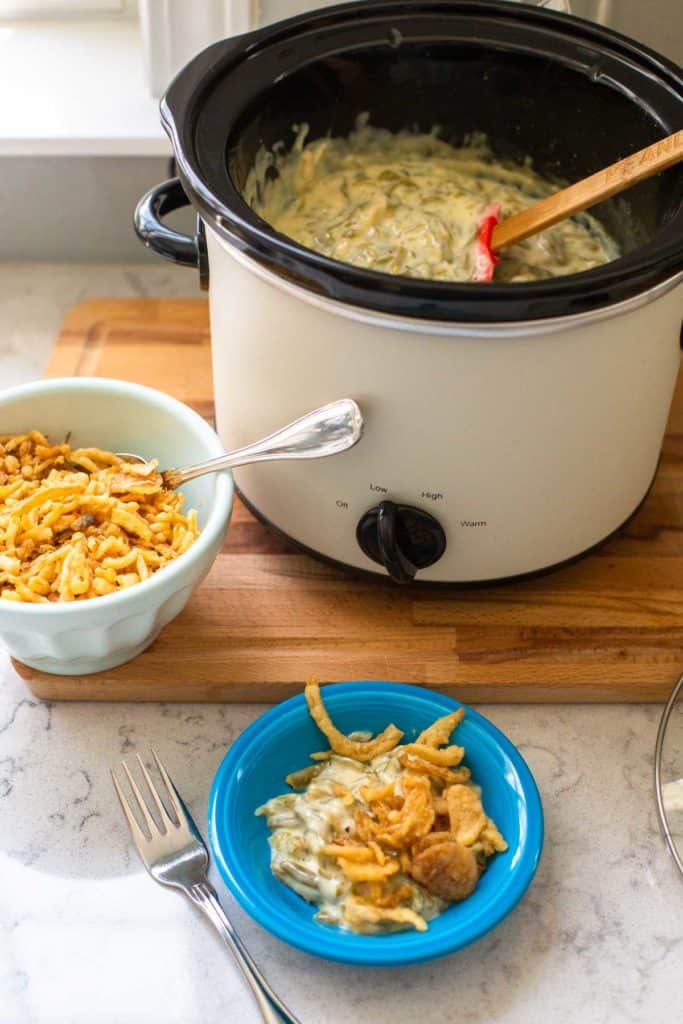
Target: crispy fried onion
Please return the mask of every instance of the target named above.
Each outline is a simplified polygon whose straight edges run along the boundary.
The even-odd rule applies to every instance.
[[[311,716],[328,741],[333,752],[366,763],[378,756],[388,752],[398,745],[403,734],[393,723],[371,740],[363,741],[354,740],[344,734],[334,726],[325,708],[316,677],[310,677],[306,684],[305,695]]]
[[[457,784],[446,789],[445,795],[450,823],[450,830],[455,839],[464,846],[470,846],[476,841],[486,825],[488,819],[484,813],[480,797],[473,787]]]
[[[453,769],[427,761],[420,757],[411,754],[403,750],[399,756],[403,767],[413,772],[423,773],[447,785],[467,782],[471,776],[470,770],[466,767],[461,767]]]
[[[418,756],[423,760],[433,764],[449,767],[455,766],[459,764],[464,756],[464,748],[456,745],[454,745],[439,749],[416,742],[404,745],[405,754]]]
[[[473,846],[473,849],[479,849],[485,857],[489,857],[498,852],[505,852],[508,848],[508,844],[493,821],[487,817],[487,823]]]
[[[454,730],[464,718],[464,708],[461,707],[455,711],[438,719],[418,736],[416,742],[421,745],[432,747],[441,747],[448,743],[449,738]]]
[[[369,804],[378,800],[385,800],[395,795],[393,782],[389,782],[385,784],[374,788],[366,785],[360,786],[360,794],[365,802]]]
[[[413,896],[413,888],[407,883],[391,886],[385,885],[381,883],[374,882],[367,884],[367,901],[376,907],[387,908],[399,906],[402,902],[406,901],[410,902]]]
[[[375,854],[373,850],[367,846],[361,846],[349,843],[336,842],[324,844],[320,851],[327,856],[337,859],[342,858],[348,861],[354,861],[358,863],[372,863],[375,859]]]
[[[375,882],[382,881],[397,873],[400,866],[395,858],[388,860],[382,865],[375,863],[356,863],[343,857],[339,857],[338,862],[347,878],[353,882]]]
[[[382,926],[389,924],[396,924],[400,926],[412,926],[418,931],[427,931],[427,921],[414,911],[406,907],[382,907],[368,903],[358,897],[348,896],[344,904],[344,917],[354,930],[361,932],[374,932],[386,929]]]
[[[375,818],[362,810],[356,812],[355,821],[358,835],[367,842],[372,839],[382,846],[397,849],[403,848],[429,832],[435,820],[435,813],[432,804],[432,792],[429,780],[423,776],[406,776],[403,780],[405,796],[400,807],[394,808],[387,805],[386,801],[377,801],[373,806]]]

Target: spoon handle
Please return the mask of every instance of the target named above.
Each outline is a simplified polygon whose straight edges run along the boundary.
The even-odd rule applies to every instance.
[[[635,184],[673,165],[683,159],[683,129],[647,147],[546,198],[494,226],[489,246],[494,252],[526,238]]]
[[[260,461],[291,459],[306,459],[319,458],[341,453],[354,446],[363,434],[363,418],[357,403],[351,399],[341,399],[328,404],[306,415],[259,441],[206,462],[179,469],[166,470],[163,474],[165,485],[174,489],[201,475]]]

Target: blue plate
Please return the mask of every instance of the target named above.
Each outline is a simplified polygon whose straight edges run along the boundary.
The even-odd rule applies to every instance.
[[[494,820],[510,845],[507,852],[493,856],[474,893],[430,922],[427,932],[408,931],[376,936],[360,935],[314,921],[315,909],[271,874],[266,819],[254,815],[255,809],[269,799],[288,790],[283,778],[290,772],[309,764],[309,754],[326,746],[301,694],[271,709],[248,727],[232,746],[218,768],[209,798],[208,821],[210,842],[218,869],[234,897],[255,920],[281,939],[309,953],[337,961],[374,966],[394,966],[425,961],[454,952],[489,932],[514,908],[530,884],[538,865],[543,841],[543,813],[538,790],[526,763],[511,742],[483,716],[467,708],[464,721],[457,729],[457,741],[466,748],[465,763],[471,768],[473,781],[482,786],[485,810]],[[335,724],[343,731],[370,730],[377,734],[391,721],[403,730],[408,742],[433,721],[461,705],[449,698],[414,686],[372,681],[325,686],[324,701]]]

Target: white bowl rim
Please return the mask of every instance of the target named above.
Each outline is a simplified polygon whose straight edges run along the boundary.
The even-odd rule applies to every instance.
[[[111,594],[67,602],[32,603],[0,600],[0,613],[7,611],[28,617],[49,614],[69,615],[75,614],[96,603],[97,608],[115,607],[133,595],[150,596],[160,587],[164,587],[183,571],[190,558],[198,559],[217,540],[231,514],[233,495],[233,478],[230,469],[215,474],[216,488],[214,499],[206,525],[193,545],[185,552],[146,579],[129,588]],[[183,402],[149,386],[107,377],[60,377],[30,382],[0,391],[0,416],[3,407],[12,400],[44,394],[95,391],[99,390],[109,395],[133,395],[163,408],[178,419],[198,428],[206,440],[208,457],[217,457],[225,453],[225,449],[216,433],[202,417]]]

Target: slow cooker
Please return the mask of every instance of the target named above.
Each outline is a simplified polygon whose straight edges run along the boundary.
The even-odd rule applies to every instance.
[[[679,365],[683,264],[682,172],[675,167],[593,210],[620,244],[621,258],[581,274],[520,284],[455,284],[397,277],[335,262],[275,232],[241,198],[245,179],[260,148],[293,141],[295,125],[309,124],[309,138],[348,133],[362,111],[379,127],[428,131],[438,124],[443,138],[458,144],[471,131],[485,132],[499,157],[519,162],[528,157],[545,177],[576,180],[683,127],[683,82],[679,68],[632,40],[576,17],[494,0],[366,0],[302,16],[211,45],[180,72],[161,102],[162,120],[173,144],[179,177],[155,187],[137,206],[135,228],[148,246],[175,262],[197,266],[209,291],[217,429],[226,447],[237,447],[326,402],[345,395],[357,399],[365,417],[365,437],[351,452],[320,462],[259,465],[235,473],[240,494],[255,514],[305,549],[338,563],[403,580],[463,583],[505,580],[547,570],[585,553],[617,530],[638,509],[653,481]],[[189,202],[199,214],[196,237],[183,236],[162,221],[168,212]]]

